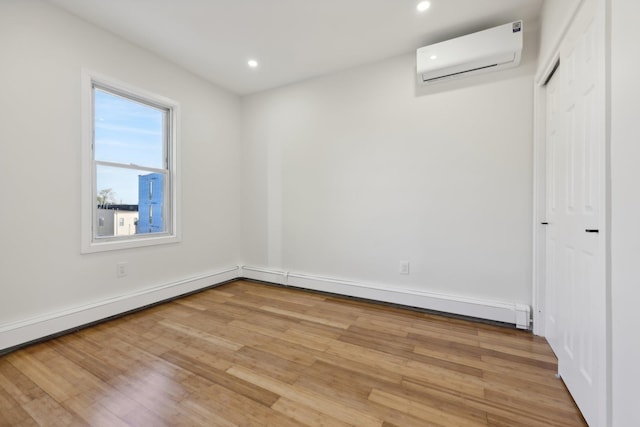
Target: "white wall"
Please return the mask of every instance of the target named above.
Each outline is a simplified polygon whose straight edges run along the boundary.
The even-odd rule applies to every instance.
[[[33,0],[0,2],[0,184],[2,205],[0,223],[0,329],[7,324],[145,290],[161,284],[169,283],[235,266],[239,258],[239,155],[240,106],[238,97],[212,85],[172,64],[74,17],[47,3]],[[178,101],[181,105],[181,155],[182,243],[158,247],[80,255],[80,185],[81,67],[86,67],[113,78]],[[129,275],[116,280],[116,262],[128,262]],[[54,208],[57,215],[48,215]]]
[[[640,426],[640,413],[638,409],[638,385],[640,381],[640,340],[638,336],[639,325],[640,279],[640,183],[640,145],[638,135],[638,122],[640,111],[640,84],[637,73],[640,62],[637,53],[637,42],[640,38],[640,30],[637,25],[637,18],[640,14],[640,3],[623,0],[611,0],[612,47],[611,56],[611,210],[612,222],[611,226],[612,332],[612,362],[613,426]]]
[[[402,55],[379,63],[243,98],[243,139],[245,159],[243,205],[243,255],[245,264],[383,286],[523,304],[531,304],[532,114],[532,90],[538,35],[525,34],[527,40],[524,64],[517,69],[445,83],[430,89],[415,90],[415,54]],[[399,260],[411,261],[411,275],[398,275]]]

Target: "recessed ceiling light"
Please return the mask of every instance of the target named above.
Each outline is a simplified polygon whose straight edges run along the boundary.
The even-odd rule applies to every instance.
[[[258,62],[255,60],[252,59],[247,62],[248,66],[252,68],[256,68],[258,66]]]
[[[437,59],[437,55],[432,55],[431,54],[430,59],[433,60]]]
[[[423,12],[430,8],[430,2],[428,1],[420,1],[422,2],[418,3],[416,7],[419,12]]]

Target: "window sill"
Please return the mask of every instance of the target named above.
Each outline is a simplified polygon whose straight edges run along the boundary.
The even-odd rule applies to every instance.
[[[180,242],[180,237],[176,235],[170,235],[156,235],[152,237],[144,238],[139,237],[130,239],[107,239],[88,242],[83,242],[81,250],[81,254],[95,253],[116,250],[120,250],[143,247],[155,246],[167,244],[171,244]]]

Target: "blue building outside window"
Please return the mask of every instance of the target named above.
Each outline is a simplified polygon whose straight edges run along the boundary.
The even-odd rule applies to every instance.
[[[153,173],[139,176],[139,195],[138,204],[139,216],[137,230],[137,234],[154,233],[164,232],[163,219],[163,175],[158,173]]]

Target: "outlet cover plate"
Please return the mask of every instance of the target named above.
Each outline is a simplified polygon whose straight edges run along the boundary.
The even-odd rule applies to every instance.
[[[116,264],[116,274],[117,278],[121,278],[127,276],[127,271],[128,263],[126,262],[121,262]]]
[[[410,262],[408,261],[400,261],[399,268],[399,273],[401,274],[408,275],[410,272]]]

